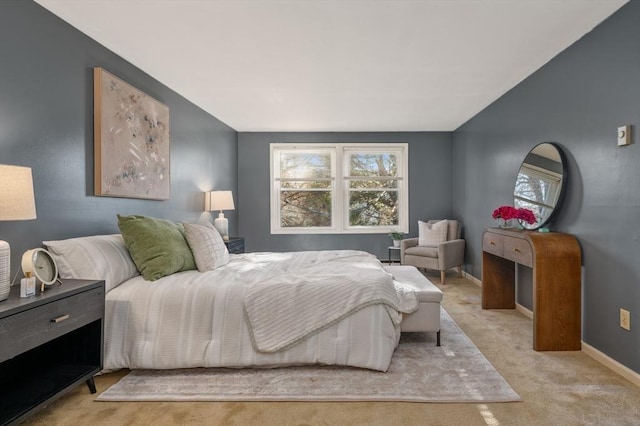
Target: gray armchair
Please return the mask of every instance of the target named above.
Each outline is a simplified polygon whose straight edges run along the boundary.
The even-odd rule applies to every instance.
[[[452,220],[448,220],[447,240],[436,247],[418,246],[418,238],[411,238],[402,240],[400,247],[400,256],[401,264],[406,265],[410,265],[420,268],[438,270],[441,272],[441,283],[445,285],[446,270],[457,267],[459,276],[462,277],[462,265],[464,261],[465,242],[461,237],[462,226],[458,221]],[[440,220],[430,220],[426,223],[432,224]]]

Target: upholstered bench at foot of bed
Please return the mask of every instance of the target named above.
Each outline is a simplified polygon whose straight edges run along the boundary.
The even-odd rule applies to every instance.
[[[394,279],[414,289],[419,303],[418,309],[410,314],[405,314],[400,325],[401,332],[437,332],[437,346],[440,346],[440,305],[443,295],[442,291],[438,288],[413,266],[385,266],[386,270],[393,275]]]

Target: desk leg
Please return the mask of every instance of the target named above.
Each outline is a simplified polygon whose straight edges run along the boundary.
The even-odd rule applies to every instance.
[[[581,350],[581,258],[576,256],[562,259],[552,258],[539,259],[537,267],[534,273],[534,309],[533,348],[537,351],[566,351]]]
[[[515,309],[515,264],[511,261],[491,254],[483,251],[482,276],[482,309]]]

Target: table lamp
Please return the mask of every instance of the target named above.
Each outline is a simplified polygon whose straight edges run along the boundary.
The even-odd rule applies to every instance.
[[[25,167],[0,164],[0,221],[7,221],[28,220],[36,218],[36,213],[33,184],[31,168]],[[9,295],[11,282],[10,275],[10,247],[8,242],[0,240],[0,301],[7,299]]]
[[[211,191],[206,193],[205,198],[205,211],[219,211],[219,215],[214,221],[214,226],[218,231],[225,241],[229,241],[228,228],[228,220],[224,217],[223,210],[234,210],[235,208],[231,191]]]

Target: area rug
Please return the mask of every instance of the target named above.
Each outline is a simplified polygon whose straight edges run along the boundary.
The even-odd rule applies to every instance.
[[[328,366],[311,366],[268,369],[247,369],[203,368],[172,370],[134,370],[99,396],[97,401],[396,401],[419,402],[509,402],[521,400],[519,396],[487,360],[443,308],[441,312],[442,346],[437,347],[435,343],[435,333],[403,333],[399,345],[394,354],[389,370],[385,373],[355,368]]]

